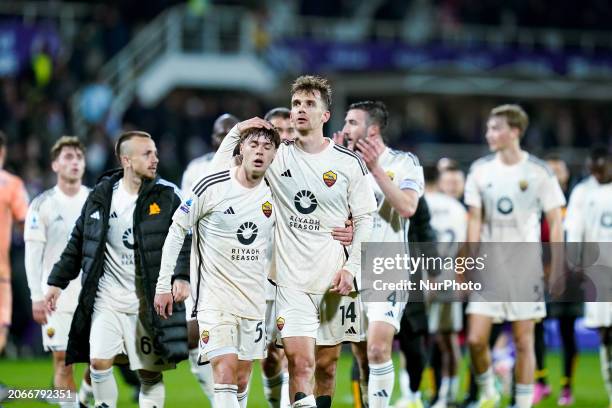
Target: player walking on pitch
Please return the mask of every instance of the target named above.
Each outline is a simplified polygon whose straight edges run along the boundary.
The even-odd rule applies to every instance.
[[[65,295],[58,301],[56,311],[48,316],[44,300],[47,287],[47,279],[52,267],[58,260],[67,243],[73,228],[89,193],[89,188],[82,185],[82,179],[85,169],[85,148],[78,138],[63,136],[55,143],[51,150],[52,169],[57,174],[57,184],[34,199],[29,208],[24,232],[25,248],[25,264],[28,283],[31,294],[33,319],[42,326],[43,347],[53,353],[54,373],[54,388],[76,390],[72,366],[64,364],[68,342],[68,335],[81,288],[80,280],[74,279],[65,290]],[[86,406],[92,394],[91,382],[87,368],[79,392],[79,402]],[[60,403],[60,406],[73,406],[73,403]]]
[[[66,359],[66,364],[89,361],[95,402],[96,406],[117,407],[118,392],[112,369],[116,356],[126,353],[132,370],[138,370],[141,382],[139,406],[149,408],[164,406],[165,394],[161,370],[175,367],[175,363],[187,357],[187,335],[183,303],[177,304],[173,320],[163,321],[155,314],[153,302],[161,258],[163,241],[171,224],[172,215],[181,202],[178,187],[156,176],[158,160],[155,144],[148,132],[130,131],[120,135],[114,151],[123,168],[105,174],[92,190],[84,205],[67,246],[52,270],[47,282],[50,287],[45,297],[49,310],[55,312],[60,292],[83,271],[81,294],[70,331]],[[173,287],[174,300],[181,303],[188,294],[190,236],[185,243]]]
[[[408,218],[414,214],[420,197],[424,191],[423,171],[416,157],[410,153],[393,150],[384,145],[383,134],[387,126],[388,114],[385,104],[379,101],[365,101],[352,104],[346,114],[343,131],[335,135],[336,140],[347,139],[349,149],[360,154],[368,168],[379,210],[374,216],[373,229],[369,241],[374,242],[407,242]],[[387,302],[361,302],[362,312],[362,342],[353,344],[353,348],[360,366],[362,396],[370,408],[388,408],[394,384],[394,369],[391,357],[393,337],[400,329],[400,321],[407,299],[402,293],[393,293]]]
[[[290,392],[294,407],[329,407],[335,386],[335,372],[341,344],[353,332],[357,334],[358,319],[356,314],[347,315],[342,312],[350,309],[356,297],[345,297],[354,289],[353,282],[360,269],[360,244],[370,236],[372,221],[372,213],[376,208],[375,198],[367,176],[368,170],[359,156],[323,136],[323,126],[330,118],[331,89],[325,79],[311,76],[301,76],[292,85],[291,118],[297,132],[296,142],[282,144],[266,175],[278,206],[274,256],[274,275],[272,279],[277,286],[276,301],[276,321],[289,364]],[[346,250],[332,235],[332,228],[342,226],[351,214],[353,218],[354,230],[353,246],[347,258]],[[225,138],[214,160],[223,163],[229,163],[241,129],[239,124]],[[316,386],[311,386],[316,364],[317,370]]]
[[[528,116],[519,105],[502,105],[493,109],[488,119],[486,137],[489,147],[495,153],[475,161],[472,165],[467,179],[465,191],[465,203],[469,208],[467,242],[540,242],[540,214],[543,210],[550,227],[550,242],[563,242],[563,233],[561,209],[565,204],[565,199],[555,175],[545,163],[520,148],[520,140],[528,125]],[[545,316],[545,305],[543,301],[523,302],[470,302],[467,311],[469,315],[468,341],[473,365],[480,394],[479,407],[484,408],[497,406],[501,398],[495,388],[488,342],[493,321],[510,321],[517,353],[515,370],[516,384],[515,398],[517,408],[527,408],[532,406],[535,364],[534,345],[534,320]],[[560,273],[558,266],[558,253],[552,248],[552,269],[551,282],[555,282],[556,274]],[[508,271],[492,271],[498,274],[511,274],[518,272],[508,265]]]
[[[201,359],[212,364],[214,383],[214,405],[220,407],[246,407],[252,360],[264,358],[266,345],[265,324],[265,287],[267,280],[266,264],[276,213],[270,189],[264,179],[264,174],[272,161],[280,142],[279,134],[271,128],[248,128],[242,131],[239,144],[242,161],[239,166],[203,177],[193,185],[191,193],[176,212],[163,250],[161,271],[157,284],[155,306],[158,313],[165,319],[172,311],[171,277],[183,242],[189,231],[193,229],[197,250],[196,260],[199,271],[195,298],[200,335]]]

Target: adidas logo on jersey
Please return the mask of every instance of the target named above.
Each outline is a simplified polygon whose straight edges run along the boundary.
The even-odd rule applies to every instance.
[[[291,173],[289,169],[288,168],[285,172],[281,173],[281,176],[286,177],[292,177]]]
[[[113,211],[110,216],[110,219],[116,218],[118,217],[116,212],[114,211]]]
[[[385,313],[385,317],[386,316],[393,318],[394,318],[394,316],[393,311],[389,311]]]
[[[63,217],[60,215],[58,215],[54,221],[55,222],[59,222],[63,221]]]
[[[372,394],[373,396],[380,397],[389,397],[389,395],[385,389],[383,389],[379,391]]]
[[[235,214],[235,213],[232,207],[231,206],[223,212],[225,213],[223,214]]]
[[[344,332],[346,333],[344,334],[357,334],[357,333],[354,327],[352,326]]]
[[[93,213],[90,216],[90,218],[98,220],[100,219],[100,215],[99,211],[97,211]]]

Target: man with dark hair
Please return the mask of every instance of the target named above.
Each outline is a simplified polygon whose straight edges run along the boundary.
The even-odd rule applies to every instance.
[[[281,139],[274,128],[244,128],[240,135],[240,153],[243,158],[241,164],[231,169],[204,176],[194,184],[189,195],[173,216],[173,222],[163,248],[162,265],[157,284],[155,305],[158,313],[164,318],[172,314],[171,277],[185,237],[192,229],[195,239],[198,270],[195,297],[198,323],[201,334],[200,343],[200,360],[211,362],[214,379],[214,406],[222,408],[247,407],[247,388],[253,360],[264,358],[266,343],[264,322],[266,309],[265,290],[268,257],[276,214],[276,207],[269,186],[264,180],[264,174],[274,158]]]
[[[295,140],[296,136],[295,131],[295,127],[291,121],[290,116],[291,111],[284,107],[277,107],[267,112],[265,116],[264,115],[264,120],[269,121],[279,133],[282,140],[287,140],[291,141]]]
[[[47,278],[54,264],[58,260],[68,241],[69,237],[89,193],[90,189],[82,185],[82,179],[85,169],[85,147],[77,137],[63,136],[55,143],[50,152],[53,172],[57,174],[57,185],[42,193],[33,200],[28,210],[24,234],[25,246],[25,264],[28,283],[31,294],[33,319],[42,326],[43,345],[45,349],[53,353],[54,373],[54,389],[66,389],[75,391],[76,387],[74,382],[72,365],[66,365],[65,360],[68,341],[68,335],[81,288],[80,279],[73,280],[65,290],[65,295],[59,301],[55,312],[48,315],[44,300]],[[86,406],[92,394],[91,382],[87,368],[79,392],[79,401]],[[75,406],[71,403],[61,402],[60,406]]]
[[[290,383],[290,395],[296,407],[330,407],[335,385],[336,366],[342,341],[357,340],[357,311],[353,282],[360,269],[360,244],[369,237],[372,226],[372,213],[376,207],[374,195],[367,177],[368,171],[362,160],[353,152],[323,137],[323,125],[330,119],[331,88],[324,78],[312,76],[301,76],[293,83],[291,93],[291,119],[297,131],[296,142],[282,144],[266,175],[279,207],[275,234],[274,273],[272,279],[276,285],[276,322],[289,363]],[[229,163],[242,127],[239,123],[225,138],[213,162]],[[348,254],[342,244],[334,239],[334,228],[342,226],[352,213],[354,228],[353,245]],[[252,122],[263,121],[258,126],[268,126],[268,122],[255,118]],[[311,386],[317,364],[316,386]],[[350,317],[342,312],[351,310]]]
[[[393,150],[384,145],[383,134],[387,126],[388,116],[386,106],[381,101],[364,101],[350,105],[345,117],[345,124],[342,131],[334,135],[338,143],[348,142],[348,148],[360,154],[368,168],[379,210],[374,217],[374,227],[370,238],[370,242],[400,242],[407,243],[408,218],[412,216],[424,191],[423,172],[417,158],[410,153]],[[364,402],[373,408],[388,408],[394,384],[394,369],[391,355],[393,338],[400,329],[400,322],[407,302],[406,291],[393,292],[388,298],[388,302],[378,302],[364,301],[368,296],[367,289],[363,289],[361,305],[362,311],[361,342],[353,344],[353,350],[359,363],[362,395]]]
[[[185,241],[180,264],[176,269],[173,292],[176,303],[174,318],[167,321],[160,321],[153,308],[155,287],[160,266],[163,241],[172,222],[171,217],[181,201],[178,188],[157,176],[157,150],[151,137],[147,132],[131,131],[120,135],[115,150],[122,168],[110,171],[102,176],[88,197],[60,259],[53,268],[47,281],[49,287],[45,299],[50,312],[56,311],[61,291],[82,272],[82,287],[69,336],[66,363],[89,362],[96,406],[117,407],[118,393],[112,370],[117,355],[127,354],[131,370],[138,370],[141,381],[139,401],[141,407],[159,407],[164,405],[165,395],[161,371],[175,366],[177,362],[187,357],[187,335],[183,301],[188,294],[190,237]]]
[[[188,195],[194,182],[204,176],[214,171],[210,166],[215,153],[224,137],[239,120],[233,115],[228,113],[224,113],[215,120],[212,131],[211,140],[213,151],[207,153],[191,161],[188,165],[183,175],[181,185],[181,190],[184,196]],[[208,400],[212,402],[214,398],[214,385],[212,375],[212,371],[210,365],[198,365],[199,350],[198,345],[199,334],[197,325],[197,321],[191,313],[194,305],[193,299],[190,295],[185,301],[186,314],[188,331],[189,347],[189,360],[191,373],[196,377],[201,388]],[[191,266],[192,271],[195,275],[197,271],[195,260],[196,247],[192,247]]]

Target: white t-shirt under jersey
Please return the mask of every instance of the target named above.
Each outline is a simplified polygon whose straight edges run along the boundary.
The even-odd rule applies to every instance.
[[[104,272],[99,282],[95,303],[95,307],[102,306],[125,313],[136,314],[139,310],[139,298],[136,290],[136,275],[133,227],[133,216],[138,195],[129,193],[126,189],[121,178],[113,187],[109,221],[109,227],[106,240],[104,260]]]
[[[369,216],[376,210],[376,202],[366,166],[354,152],[336,144],[330,139],[325,139],[328,144],[320,153],[312,154],[303,151],[294,143],[281,144],[272,163],[266,173],[278,207],[275,234],[273,279],[277,285],[287,287],[314,294],[323,294],[329,289],[334,274],[343,267],[356,276],[360,271],[361,251],[352,251],[348,259],[343,245],[332,238],[331,232],[334,227],[343,227],[348,217]],[[213,161],[212,168],[218,168],[223,163],[229,166],[233,150],[240,134],[235,126],[225,138]]]
[[[193,238],[199,253],[196,259],[201,276],[191,276],[192,287],[196,287],[199,281],[199,293],[197,310],[210,309],[225,311],[244,318],[261,319],[265,318],[265,287],[267,280],[267,260],[277,210],[270,189],[264,180],[254,188],[246,188],[235,179],[236,167],[202,178],[194,184],[191,193],[174,214],[173,221],[185,230],[194,229]]]
[[[184,196],[188,196],[191,190],[193,183],[207,175],[211,172],[210,164],[214,156],[214,152],[209,152],[191,161],[188,165],[183,175],[181,183],[181,190]]]
[[[465,190],[465,205],[484,209],[480,241],[485,242],[540,242],[540,222],[542,211],[546,212],[552,209],[563,207],[565,203],[565,198],[555,176],[545,162],[525,152],[521,160],[513,165],[505,165],[496,154],[489,155],[478,160],[473,163],[467,178]]]
[[[423,171],[416,157],[411,153],[394,150],[387,147],[383,152],[379,158],[379,164],[395,184],[401,189],[411,189],[417,192],[419,197],[423,196],[424,188]],[[374,179],[370,174],[371,181],[375,194],[378,210],[373,217],[373,227],[369,242],[407,242],[407,237],[409,220],[400,216],[398,212],[393,208]]]
[[[29,284],[33,301],[43,300],[48,287],[46,283],[50,272],[54,265],[59,259],[66,246],[82,208],[89,194],[89,188],[83,186],[75,196],[67,196],[56,186],[41,194],[33,200],[29,207],[25,225],[24,238],[27,246],[29,242],[36,242],[45,243],[41,261],[35,263],[37,270],[27,271]],[[77,306],[81,285],[80,277],[71,281],[58,300],[56,310],[66,312],[74,312]]]

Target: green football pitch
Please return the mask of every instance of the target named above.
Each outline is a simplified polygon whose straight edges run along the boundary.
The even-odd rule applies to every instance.
[[[584,353],[579,356],[574,389],[576,402],[574,406],[580,408],[590,408],[607,407],[607,399],[600,373],[597,353]],[[0,380],[13,388],[26,389],[49,388],[52,376],[52,368],[50,359],[36,359],[13,361],[0,359]],[[196,381],[189,371],[188,362],[182,362],[177,369],[163,374],[166,387],[166,407],[205,407],[209,406]],[[345,408],[353,407],[350,389],[351,356],[345,353],[342,357],[338,369],[338,380],[333,406]],[[547,359],[547,365],[550,373],[549,380],[553,388],[553,395],[536,407],[555,407],[561,368],[561,361],[557,353],[550,353]],[[255,364],[248,407],[263,408],[267,407],[262,391],[259,365]],[[119,388],[119,407],[138,407],[131,399],[132,393],[115,370]],[[14,401],[5,403],[5,407],[49,407],[46,403],[31,401]],[[393,401],[398,398],[399,394],[396,384]],[[82,375],[83,365],[77,368],[77,375]]]

